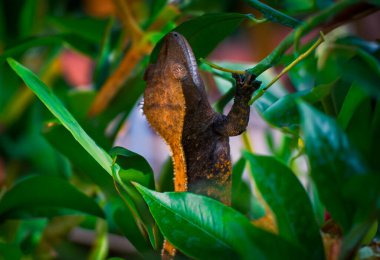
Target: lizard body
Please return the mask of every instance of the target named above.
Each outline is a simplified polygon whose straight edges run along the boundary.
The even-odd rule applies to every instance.
[[[174,168],[174,181],[175,191],[188,191],[209,196],[229,205],[231,197],[231,174],[232,170],[230,156],[229,137],[241,134],[246,128],[248,123],[250,110],[248,103],[254,90],[259,87],[260,82],[254,80],[253,76],[249,75],[245,77],[237,74],[233,75],[236,80],[236,91],[234,103],[231,110],[227,116],[218,113],[213,110],[208,100],[204,84],[200,77],[194,55],[186,39],[177,32],[172,32],[165,37],[156,63],[149,66],[145,73],[144,78],[147,84],[144,94],[144,104],[143,109],[149,123],[167,143],[171,149]],[[164,243],[164,249],[169,256],[174,257],[175,249],[168,243]]]

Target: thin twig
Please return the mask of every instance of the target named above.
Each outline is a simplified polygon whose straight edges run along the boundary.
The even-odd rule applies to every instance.
[[[250,137],[247,132],[246,130],[242,135],[242,139],[245,149],[251,153],[254,153],[254,151]]]
[[[242,70],[235,70],[221,67],[221,66],[215,64],[210,62],[203,58],[198,59],[203,63],[204,63],[215,69],[226,72],[238,74],[245,74],[246,72]]]
[[[337,3],[315,15],[311,17],[289,34],[268,56],[261,61],[254,67],[246,71],[252,74],[258,76],[268,69],[272,67],[277,64],[285,52],[291,47],[295,40],[305,35],[318,26],[325,23],[342,11],[349,7],[353,5],[362,2],[359,0],[346,0]]]
[[[311,54],[324,40],[324,36],[322,32],[320,32],[320,38],[305,52],[298,57],[291,63],[280,72],[268,85],[263,88],[261,88],[255,96],[250,100],[249,105],[251,105],[267,91],[277,80],[291,69],[297,64]]]

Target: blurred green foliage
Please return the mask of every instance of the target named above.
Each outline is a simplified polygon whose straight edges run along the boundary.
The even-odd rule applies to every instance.
[[[238,4],[233,1],[178,1],[169,5],[166,0],[104,1],[0,0],[0,258],[9,259],[116,259],[120,257],[131,259],[158,259],[164,236],[188,257],[198,259],[280,259],[320,259],[336,257],[351,259],[365,246],[366,250],[373,250],[368,245],[375,236],[380,215],[380,163],[379,157],[380,137],[380,42],[365,40],[354,34],[340,34],[341,29],[355,17],[365,16],[379,9],[378,1],[289,0],[260,2],[256,0],[248,0]],[[277,23],[293,31],[257,67],[245,68],[263,81],[262,91],[269,80],[263,72],[275,66],[287,66],[314,43],[317,37],[310,34],[300,47],[300,39],[313,30],[322,30],[326,35],[326,40],[317,50],[294,66],[288,74],[287,87],[280,84],[274,85],[252,105],[268,126],[265,135],[270,155],[259,155],[250,150],[249,135],[243,140],[247,148],[233,167],[232,207],[228,207],[209,198],[193,194],[168,192],[173,189],[171,160],[162,166],[160,179],[156,183],[152,168],[144,157],[121,147],[113,147],[117,136],[143,93],[144,87],[143,74],[148,63],[156,58],[162,37],[171,30],[179,31],[188,39],[197,58],[205,58],[227,37],[238,31],[248,33],[252,27],[260,27],[264,23]],[[68,51],[79,52],[92,61],[91,90],[79,90],[66,75],[62,57]],[[91,114],[96,100],[104,99],[103,86],[110,81],[119,82],[110,102],[96,113]],[[109,234],[127,238],[136,250],[117,251],[107,239]],[[75,230],[87,230],[93,234],[94,240],[82,245],[68,236]],[[235,91],[218,86],[223,95],[213,106],[221,112],[232,98]],[[125,74],[124,78],[114,78],[118,70],[124,71],[125,57],[136,53],[137,61]],[[231,75],[200,64],[202,70],[231,83]],[[107,12],[107,3],[115,7]],[[331,245],[337,246],[339,250],[331,250]],[[257,37],[272,37],[263,33]]]

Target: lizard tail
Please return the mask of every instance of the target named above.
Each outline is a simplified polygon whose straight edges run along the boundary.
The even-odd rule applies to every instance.
[[[172,151],[173,165],[174,173],[174,188],[176,192],[182,192],[187,191],[187,182],[186,163],[183,149],[181,145],[176,145],[171,147]],[[165,239],[161,253],[161,260],[173,260],[176,254],[176,250],[174,246],[170,242]]]
[[[176,250],[174,246],[169,242],[166,240],[164,240],[163,249],[162,247],[161,255],[161,259],[164,260],[172,260],[174,259],[176,254]]]
[[[185,157],[184,152],[182,147],[182,143],[171,148],[173,153],[172,157],[173,159],[174,179],[174,190],[177,192],[182,192],[187,191],[187,173]]]

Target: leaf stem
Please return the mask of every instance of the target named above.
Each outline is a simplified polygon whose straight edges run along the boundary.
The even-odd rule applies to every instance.
[[[215,69],[226,72],[238,74],[245,74],[246,72],[242,70],[236,70],[225,68],[222,67],[218,65],[206,60],[207,59],[201,58],[199,58],[200,62],[204,63]]]
[[[242,135],[242,139],[245,149],[251,153],[254,153],[254,150],[252,144],[251,139],[248,133],[247,132],[246,130]]]
[[[283,54],[287,51],[296,40],[308,33],[313,29],[319,25],[327,22],[338,13],[350,6],[356,4],[360,2],[360,0],[346,0],[337,3],[315,15],[311,17],[289,34],[274,50],[274,51],[261,61],[254,67],[247,70],[247,72],[252,74],[258,76],[268,69],[277,64],[281,58]]]
[[[286,67],[273,79],[271,81],[268,85],[260,89],[254,97],[250,100],[249,105],[251,105],[267,91],[278,79],[290,70],[297,64],[308,56],[323,42],[324,42],[324,36],[322,32],[320,32],[320,38],[305,52],[298,57]]]

